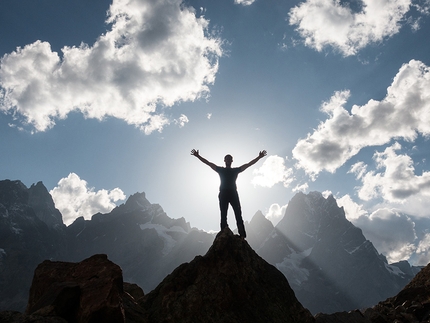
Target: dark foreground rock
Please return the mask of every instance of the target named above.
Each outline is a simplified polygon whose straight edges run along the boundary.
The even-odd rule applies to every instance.
[[[181,265],[162,281],[158,287],[144,297],[140,303],[148,314],[148,322],[227,322],[231,323],[240,322],[314,322],[314,317],[298,301],[285,276],[279,271],[256,254],[249,244],[227,228],[218,234],[212,246],[205,256],[197,256],[192,262]]]
[[[35,271],[27,307],[26,314],[9,311],[0,313],[0,322],[125,322],[129,323],[200,322],[234,323],[239,322],[298,322],[303,323],[314,322],[313,316],[299,302],[284,275],[256,254],[246,241],[235,235],[227,228],[218,234],[212,246],[204,256],[197,256],[189,263],[182,264],[163,280],[157,288],[146,296],[137,284],[124,283],[121,268],[109,260],[102,254],[95,255],[78,263],[45,261],[40,264]]]
[[[123,281],[121,268],[107,259],[107,255],[95,255],[83,261],[78,263],[44,261],[36,268],[30,292],[26,313],[47,316],[59,316],[70,322],[93,322],[100,321],[123,322],[125,313],[122,306],[123,286]]]

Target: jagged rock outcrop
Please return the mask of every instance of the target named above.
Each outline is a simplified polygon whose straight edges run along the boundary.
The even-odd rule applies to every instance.
[[[158,287],[144,297],[140,303],[148,314],[148,322],[226,322],[230,323],[239,322],[313,322],[314,318],[297,300],[285,277],[274,267],[258,256],[248,243],[226,228],[218,234],[212,246],[204,256],[197,256],[192,262],[181,265],[162,281]]]
[[[60,211],[54,207],[55,205],[51,195],[40,180],[37,184],[33,184],[28,190],[28,203],[33,209],[37,217],[42,221],[48,225],[48,227],[53,228],[60,230],[65,228]]]
[[[137,305],[136,300],[144,296],[143,292],[136,284],[123,283],[122,271],[120,267],[109,260],[106,255],[95,255],[78,263],[51,261],[47,260],[38,265],[35,271],[28,301],[26,312],[22,313],[9,311],[0,312],[0,322],[77,322],[81,323],[98,322],[111,322],[115,323],[128,322],[145,323],[145,315],[141,308]]]
[[[35,314],[45,316],[60,316],[70,322],[125,322],[125,315],[122,306],[123,282],[122,272],[120,267],[107,259],[107,255],[95,255],[78,263],[43,261],[36,269],[30,291],[26,314]]]

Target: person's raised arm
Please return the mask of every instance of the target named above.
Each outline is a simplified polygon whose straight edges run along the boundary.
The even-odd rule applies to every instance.
[[[199,150],[192,149],[191,154],[192,155],[196,157],[201,161],[206,164],[214,170],[216,170],[217,166],[213,163],[207,160],[201,156],[200,157]]]
[[[260,151],[258,156],[252,160],[248,163],[241,166],[240,169],[241,172],[245,170],[249,167],[253,165],[262,158],[266,156],[267,154],[266,150],[262,150],[264,151]]]

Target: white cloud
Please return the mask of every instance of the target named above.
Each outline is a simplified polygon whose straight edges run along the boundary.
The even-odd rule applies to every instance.
[[[176,125],[177,124],[178,124],[180,128],[184,127],[186,123],[190,122],[189,121],[188,117],[186,115],[182,114],[181,115],[178,119],[175,120]]]
[[[430,233],[427,233],[424,237],[419,243],[417,248],[416,253],[418,257],[417,261],[417,265],[421,265],[425,266],[430,263]]]
[[[402,148],[400,144],[396,143],[391,146],[386,148],[383,152],[375,152],[374,159],[377,165],[377,170],[367,171],[365,167],[361,168],[355,165],[360,164],[365,165],[361,162],[354,165],[350,171],[357,175],[357,179],[361,180],[362,186],[358,187],[358,196],[363,200],[367,201],[378,198],[381,198],[392,206],[402,210],[403,212],[417,216],[428,216],[430,207],[430,171],[423,171],[420,176],[416,174],[414,163],[411,157],[405,154],[400,154],[396,153]]]
[[[326,121],[322,122],[312,134],[308,134],[306,139],[300,139],[293,150],[293,157],[298,161],[297,166],[304,169],[309,175],[314,176],[323,170],[333,173],[349,159],[365,147],[382,145],[387,143],[394,138],[401,138],[411,141],[415,140],[418,132],[425,136],[430,135],[430,81],[430,68],[420,61],[413,60],[402,66],[387,91],[386,97],[382,101],[371,100],[363,106],[354,105],[350,113],[343,107],[349,97],[349,91],[336,92],[328,102],[323,103],[320,109],[330,115]]]
[[[396,262],[402,260],[408,260],[415,251],[416,249],[414,243],[416,239],[415,224],[408,216],[393,209],[382,208],[384,209],[379,209],[368,216],[364,215],[354,220],[354,224],[362,229],[364,234],[374,245],[378,251],[384,254],[389,262]]]
[[[279,204],[275,203],[276,204],[272,204],[269,208],[269,210],[266,215],[266,218],[270,220],[275,227],[278,223],[283,217],[285,213],[285,211],[288,205],[280,206]]]
[[[54,201],[56,208],[59,209],[63,216],[63,222],[67,225],[71,224],[77,218],[82,216],[86,219],[90,219],[91,216],[99,212],[104,213],[108,213],[116,206],[114,202],[125,199],[126,197],[122,190],[118,188],[108,191],[103,189],[94,192],[94,188],[89,188],[87,182],[74,173],[70,173],[67,178],[62,178],[58,183],[57,187],[53,188],[50,192]]]
[[[293,175],[293,170],[290,168],[286,168],[283,158],[276,155],[274,155],[266,158],[263,164],[260,168],[253,170],[254,178],[252,179],[252,183],[254,186],[271,187],[278,183],[282,183],[286,188],[294,180]]]
[[[308,0],[289,10],[289,21],[290,25],[297,25],[296,30],[305,41],[305,45],[320,51],[325,47],[330,46],[338,50],[345,56],[354,55],[361,49],[372,43],[380,42],[389,37],[399,32],[402,20],[404,20],[405,14],[409,11],[411,4],[411,0],[362,0],[360,9],[355,11],[350,8],[351,4],[344,1],[336,0]]]
[[[291,190],[294,192],[301,192],[305,193],[308,190],[309,186],[307,183],[303,183],[305,184],[298,185]]]
[[[138,127],[148,134],[155,130],[161,130],[170,120],[162,111],[179,101],[195,100],[208,94],[209,90],[208,86],[214,82],[218,67],[218,58],[222,55],[221,40],[207,34],[208,22],[203,17],[197,18],[193,8],[184,6],[180,0],[113,0],[107,21],[111,25],[111,29],[99,37],[93,45],[82,44],[78,47],[63,47],[61,55],[52,51],[49,43],[37,41],[4,56],[0,62],[0,111],[22,118],[23,123],[29,124],[37,131],[44,131],[54,126],[57,119],[65,119],[71,111],[78,111],[88,118],[102,119],[109,116],[121,119],[130,124]]]
[[[350,221],[353,222],[362,216],[369,214],[363,209],[362,205],[360,205],[354,202],[348,194],[347,194],[342,197],[336,200],[339,207],[343,207],[344,209],[346,218]]]
[[[344,208],[347,219],[362,230],[366,239],[370,240],[378,251],[386,256],[389,263],[396,262],[402,260],[408,260],[416,252],[417,248],[415,244],[417,238],[415,230],[415,224],[410,217],[394,209],[381,208],[370,214],[364,210],[362,206],[354,202],[348,194],[336,200],[338,204]]]
[[[240,4],[245,6],[253,4],[256,0],[234,0],[235,5],[236,4]]]

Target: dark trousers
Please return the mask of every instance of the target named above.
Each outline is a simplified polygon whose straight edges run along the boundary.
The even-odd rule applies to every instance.
[[[227,227],[227,214],[229,203],[233,208],[236,220],[238,230],[240,237],[246,237],[246,234],[242,217],[242,213],[238,194],[236,190],[221,190],[219,194],[219,203],[221,214],[221,230]]]

